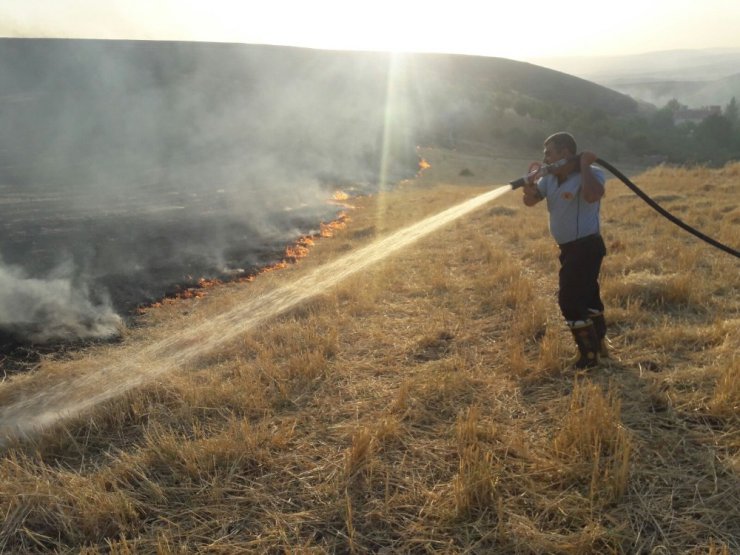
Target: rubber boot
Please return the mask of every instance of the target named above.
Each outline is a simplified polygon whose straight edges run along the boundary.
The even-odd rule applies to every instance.
[[[591,319],[599,339],[599,358],[609,358],[608,342],[606,336],[607,328],[603,312],[589,310]]]
[[[569,323],[570,328],[573,335],[579,351],[579,358],[574,364],[574,368],[581,369],[592,368],[598,366],[599,339],[594,324],[591,320],[580,320],[575,322]]]

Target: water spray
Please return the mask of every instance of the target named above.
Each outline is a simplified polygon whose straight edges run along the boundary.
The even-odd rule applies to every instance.
[[[668,220],[707,243],[740,259],[739,251],[708,236],[681,220],[662,207],[617,169],[603,159],[597,158],[594,162],[608,170],[643,200],[652,208]],[[527,174],[509,183],[512,190],[522,187],[527,183],[532,183],[573,161],[580,163],[580,154],[574,157],[562,159],[550,164],[541,164],[537,162],[531,162]]]
[[[134,388],[148,383],[169,372],[186,368],[201,356],[212,352],[266,321],[317,295],[322,294],[348,277],[376,264],[391,255],[511,190],[510,185],[503,185],[401,229],[319,267],[299,278],[260,296],[248,298],[213,318],[196,324],[138,350],[133,354],[129,348],[118,351],[118,360],[95,370],[25,394],[21,399],[0,407],[0,447],[11,437],[21,437],[80,414],[101,403],[121,395]]]

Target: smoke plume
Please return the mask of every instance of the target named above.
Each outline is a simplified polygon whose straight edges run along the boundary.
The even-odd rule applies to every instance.
[[[335,217],[337,208],[327,203],[335,187],[366,192],[414,173],[417,162],[414,139],[402,119],[406,110],[398,101],[389,113],[388,55],[351,55],[292,49],[216,44],[59,40],[0,39],[0,217],[2,277],[8,284],[0,299],[0,332],[33,342],[107,335],[120,325],[117,316],[203,278],[222,278],[276,261],[287,243]]]
[[[75,284],[69,273],[69,268],[59,268],[45,279],[27,278],[19,268],[6,267],[0,262],[0,282],[4,285],[0,291],[0,333],[11,338],[23,339],[38,343],[42,343],[73,338],[84,339],[109,337],[117,333],[121,324],[121,319],[103,298],[98,305],[93,301],[85,284]]]

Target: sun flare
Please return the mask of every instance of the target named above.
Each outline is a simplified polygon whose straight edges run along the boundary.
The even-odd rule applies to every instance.
[[[442,52],[504,57],[519,59],[569,55],[585,56],[630,54],[677,48],[739,47],[736,30],[740,15],[740,3],[720,0],[680,5],[664,0],[649,3],[626,0],[608,14],[595,8],[592,2],[574,0],[566,7],[553,9],[552,4],[539,1],[486,5],[472,0],[461,0],[455,3],[434,3],[411,0],[396,2],[385,0],[369,3],[323,0],[307,3],[294,0],[279,0],[267,3],[249,3],[233,0],[214,0],[209,2],[162,0],[155,3],[133,0],[100,3],[89,0],[69,0],[53,3],[29,2],[25,0],[5,0],[0,7],[0,36],[31,37],[172,40],[272,44],[328,49],[410,52]]]

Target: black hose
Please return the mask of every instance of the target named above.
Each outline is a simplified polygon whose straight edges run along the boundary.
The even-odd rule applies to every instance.
[[[619,171],[610,164],[602,159],[596,159],[596,163],[602,166],[609,171],[619,179],[636,194],[646,202],[651,207],[663,216],[675,224],[697,237],[713,246],[734,256],[740,258],[740,252],[706,235],[687,224],[667,211],[659,205],[644,192]]]

